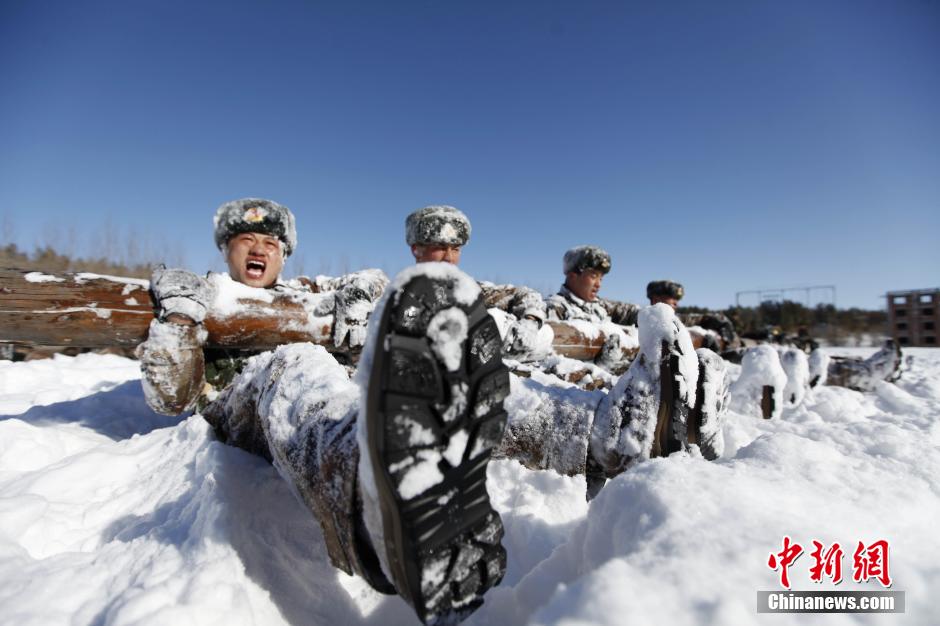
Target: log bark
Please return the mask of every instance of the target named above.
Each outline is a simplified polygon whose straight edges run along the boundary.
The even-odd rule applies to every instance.
[[[147,339],[149,325],[155,314],[155,306],[146,280],[78,273],[46,274],[18,269],[0,269],[0,341],[48,346],[70,346],[84,348],[133,347]],[[205,321],[209,347],[255,349],[269,349],[281,344],[311,341],[331,348],[332,316],[313,316],[304,300],[284,295],[274,295],[270,300],[239,297],[222,312],[211,311]]]
[[[545,321],[551,327],[554,333],[553,348],[557,353],[570,358],[581,360],[593,360],[599,353],[605,341],[605,336],[601,330],[593,337],[585,335],[579,328],[566,322],[554,321]]]
[[[63,273],[52,275],[28,270],[0,268],[0,342],[21,343],[42,346],[64,346],[80,348],[134,347],[145,340],[156,309],[146,280],[81,273]],[[239,286],[237,298],[228,297],[223,306],[212,306],[205,322],[209,347],[261,350],[296,342],[313,342],[332,350],[332,315],[317,312],[316,307],[325,299],[323,294],[284,295]],[[575,326],[564,322],[548,322],[556,335],[552,345],[559,354],[581,360],[590,360],[596,357],[604,342],[603,332],[589,337]],[[249,297],[253,291],[263,297]]]

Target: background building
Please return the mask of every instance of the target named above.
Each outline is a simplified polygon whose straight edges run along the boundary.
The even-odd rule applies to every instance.
[[[914,346],[937,347],[937,330],[940,325],[940,289],[927,289],[890,292],[886,294],[890,329],[890,334],[903,346]]]

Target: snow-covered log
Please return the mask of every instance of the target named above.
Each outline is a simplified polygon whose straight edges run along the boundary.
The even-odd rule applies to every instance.
[[[60,273],[55,275],[16,269],[0,269],[0,341],[46,345],[98,348],[105,347],[134,347],[145,340],[155,307],[146,280],[84,273]],[[333,315],[315,315],[305,300],[283,294],[246,289],[209,312],[205,323],[211,347],[263,349],[287,343],[311,341],[329,347]],[[249,290],[265,294],[265,298],[253,297]]]
[[[604,344],[606,336],[600,329],[592,328],[593,332],[587,331],[582,326],[562,321],[546,321],[545,323],[551,327],[554,333],[552,345],[554,351],[563,356],[580,360],[593,360],[599,353]]]
[[[50,274],[20,269],[0,268],[0,342],[85,348],[134,347],[146,339],[150,322],[155,317],[155,307],[147,280],[85,273],[64,273]],[[294,342],[312,342],[333,349],[331,336],[333,320],[331,303],[326,294],[255,289],[213,275],[217,295],[205,321],[210,347],[265,349]],[[560,355],[581,360],[592,360],[604,344],[605,335],[602,331],[588,332],[582,327],[564,322],[547,322],[554,331],[553,349]]]

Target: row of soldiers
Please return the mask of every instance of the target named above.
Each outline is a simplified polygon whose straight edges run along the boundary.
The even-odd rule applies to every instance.
[[[400,594],[425,623],[453,623],[469,615],[506,573],[502,520],[491,505],[485,485],[490,458],[514,459],[529,468],[586,476],[590,498],[604,483],[642,460],[681,451],[711,459],[720,455],[729,384],[725,361],[709,348],[695,349],[691,334],[674,311],[683,289],[668,280],[651,283],[647,308],[600,299],[598,293],[611,264],[609,254],[591,245],[572,249],[564,257],[565,282],[558,293],[546,299],[529,288],[477,282],[456,268],[472,227],[464,214],[450,206],[424,207],[406,218],[406,239],[416,263],[391,280],[378,270],[366,270],[339,277],[281,279],[284,261],[298,245],[293,213],[270,200],[249,198],[222,204],[214,218],[215,241],[228,266],[228,277],[200,276],[181,269],[157,269],[150,287],[160,309],[138,351],[145,397],[153,410],[171,415],[196,408],[212,426],[218,439],[269,459],[320,525],[332,564],[348,573],[360,575],[377,591]],[[293,344],[258,353],[207,349],[204,321],[224,280],[276,292],[315,292],[333,315],[332,340],[335,347],[363,348],[353,377],[341,350],[331,353],[314,344]],[[537,380],[510,375],[506,358],[524,359],[539,350],[539,338],[549,320],[596,323],[608,335],[600,360],[608,367],[629,365],[608,393],[572,388],[556,394]],[[625,343],[632,336],[636,345],[629,360]],[[501,324],[487,310],[502,312]]]

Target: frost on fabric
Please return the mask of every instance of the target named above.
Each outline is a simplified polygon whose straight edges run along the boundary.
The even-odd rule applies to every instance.
[[[618,335],[620,339],[620,345],[623,350],[632,350],[639,347],[638,327],[624,326],[609,321],[605,321],[598,324],[601,331],[607,336],[614,334]]]
[[[591,438],[592,453],[596,461],[611,475],[621,472],[637,460],[650,458],[652,449],[660,399],[660,367],[663,357],[663,345],[674,346],[678,356],[678,370],[675,375],[679,393],[676,399],[678,421],[673,423],[675,437],[682,441],[686,440],[686,425],[683,418],[694,407],[696,386],[698,377],[698,361],[688,334],[670,306],[662,303],[642,308],[638,315],[638,325],[640,352],[627,371],[600,404],[594,422]]]
[[[539,368],[532,373],[533,380],[541,380],[541,375],[547,378],[556,377],[561,380],[552,383],[564,386],[573,385],[586,390],[611,389],[617,381],[619,377],[613,375],[605,369],[590,361],[583,361],[557,354],[553,354],[534,365]]]
[[[802,403],[809,387],[810,376],[807,356],[801,349],[783,347],[780,351],[780,361],[787,378],[783,393],[784,399],[791,407]]]
[[[248,359],[240,376],[235,379],[238,384],[251,384],[255,381],[269,381],[276,375],[278,384],[272,392],[264,393],[259,400],[258,413],[267,416],[267,437],[269,442],[286,441],[296,433],[299,426],[314,414],[325,420],[340,420],[356,407],[358,390],[352,385],[346,372],[323,347],[308,343],[279,346],[273,353],[267,352]],[[271,371],[271,363],[283,363],[278,372]]]
[[[809,379],[809,383],[812,389],[826,384],[828,369],[831,358],[829,354],[821,348],[817,348],[810,354],[808,359]]]
[[[497,308],[488,308],[487,310],[488,314],[492,317],[497,326],[501,339],[505,341],[508,331],[517,320],[512,314]]]
[[[163,319],[170,313],[183,315],[197,322],[202,322],[205,318],[206,308],[201,302],[188,297],[169,297],[159,301],[163,311]]]
[[[700,348],[696,352],[700,365],[700,378],[699,386],[701,393],[702,414],[699,429],[699,446],[705,459],[713,460],[721,456],[724,451],[724,439],[722,435],[729,391],[729,379],[725,362],[720,356],[708,349]]]
[[[764,387],[769,385],[773,389],[772,394],[774,407],[771,417],[775,418],[779,416],[784,406],[784,391],[787,381],[787,376],[781,365],[777,350],[769,345],[759,345],[748,349],[742,358],[740,375],[731,386],[731,406],[737,412],[752,415],[762,415],[761,402]]]
[[[510,374],[510,393],[503,403],[508,416],[503,438],[493,452],[493,457],[516,460],[529,469],[549,469],[564,475],[576,475],[584,472],[589,436],[595,410],[604,393],[596,391],[584,391],[547,375],[536,376],[524,378]]]
[[[694,397],[698,374],[698,363],[690,336],[673,310],[668,304],[660,303],[642,308],[638,315],[638,331],[641,351],[650,358],[656,357],[656,363],[662,358],[661,350],[663,342],[678,345],[679,355],[679,400],[689,406],[694,405]]]
[[[194,387],[202,384],[194,368],[202,357],[202,346],[207,338],[207,331],[201,326],[186,326],[152,319],[149,327],[147,340],[138,346],[135,353],[140,362],[144,395],[149,406],[161,414],[174,415],[184,410],[189,403],[193,401],[201,390]]]
[[[23,278],[28,282],[36,283],[57,282],[65,282],[66,279],[55,276],[34,271],[25,274]]]
[[[428,323],[427,334],[433,351],[444,364],[448,371],[454,372],[460,367],[463,353],[463,346],[467,338],[468,326],[468,320],[466,314],[460,309],[456,307],[440,310]]]

